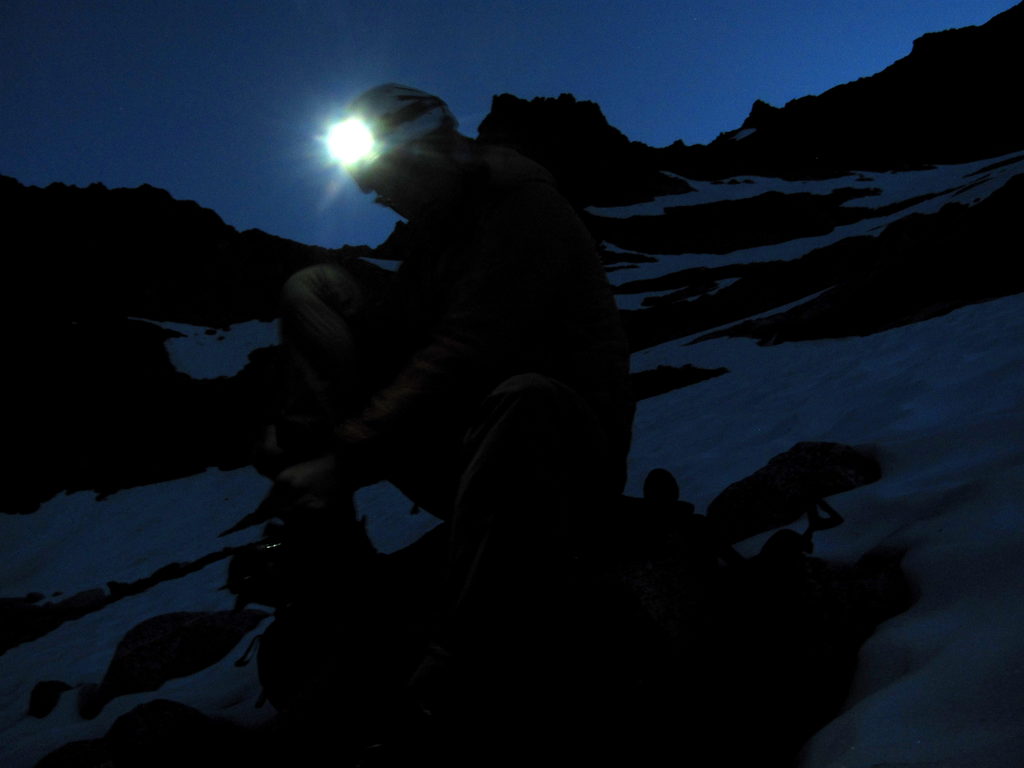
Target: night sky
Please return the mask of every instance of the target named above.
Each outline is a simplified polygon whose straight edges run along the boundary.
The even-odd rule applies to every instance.
[[[434,92],[449,102],[467,135],[474,136],[494,94],[508,92],[526,98],[564,93],[598,102],[609,121],[631,139],[662,147],[679,138],[689,144],[710,142],[719,133],[739,126],[758,97],[776,106],[876,72],[909,53],[913,40],[926,32],[981,23],[1016,4],[1013,0],[589,0],[431,0],[248,0],[1,0],[0,17],[0,173],[33,185],[102,183],[110,187],[150,184],[213,209],[238,230],[254,228],[309,244],[378,243],[390,231],[396,215],[374,205],[325,159],[321,135],[347,99],[380,82],[397,81]]]

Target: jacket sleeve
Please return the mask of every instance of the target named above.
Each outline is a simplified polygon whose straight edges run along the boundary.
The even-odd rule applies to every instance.
[[[528,190],[510,194],[486,213],[457,273],[441,318],[429,334],[428,341],[414,353],[392,382],[377,392],[361,415],[343,422],[336,432],[342,449],[380,450],[407,429],[414,429],[424,415],[436,414],[439,409],[460,408],[484,395],[506,376],[517,372],[536,353],[537,344],[555,315],[570,248],[589,247],[589,238],[568,205],[553,191],[541,194]]]

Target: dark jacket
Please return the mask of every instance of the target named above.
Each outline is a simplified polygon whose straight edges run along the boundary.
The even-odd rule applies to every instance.
[[[337,433],[342,445],[384,449],[411,430],[425,428],[441,414],[450,425],[466,425],[476,404],[502,382],[518,373],[540,373],[559,380],[579,393],[595,411],[623,461],[628,447],[634,406],[628,390],[628,348],[612,293],[589,233],[543,168],[509,149],[480,146],[481,167],[460,202],[430,221],[410,223],[392,245],[403,262],[384,301],[371,315],[383,357],[390,361],[381,366],[385,373],[363,411],[342,423]]]

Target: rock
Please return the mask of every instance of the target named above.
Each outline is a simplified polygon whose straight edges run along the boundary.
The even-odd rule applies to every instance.
[[[163,766],[182,766],[190,763],[207,764],[221,764],[217,758],[224,748],[225,736],[232,730],[229,726],[213,720],[198,710],[178,702],[164,699],[157,699],[138,706],[115,721],[105,737],[116,765]]]
[[[656,468],[649,471],[645,479],[643,490],[643,498],[655,504],[671,503],[680,500],[680,489],[674,476],[667,470],[663,468]]]
[[[82,615],[100,609],[108,602],[108,595],[105,589],[99,588],[90,588],[92,589],[83,590],[60,602],[59,607],[71,614]]]
[[[81,686],[78,693],[78,702],[77,702],[79,714],[83,719],[90,720],[95,718],[101,711],[105,704],[114,696],[108,696],[97,683],[88,683]]]
[[[849,690],[859,648],[881,622],[906,610],[911,602],[911,588],[900,566],[902,550],[873,550],[855,564],[836,564],[801,554],[799,533],[772,537],[773,545],[735,571],[716,600],[713,629],[705,638],[704,663],[715,673],[709,679],[709,709],[726,733],[743,732],[749,744],[733,746],[739,752],[723,764],[787,765],[805,740],[838,713]]]
[[[70,685],[62,681],[50,680],[37,683],[31,692],[28,713],[32,717],[42,718],[47,716],[56,706],[62,693],[71,689]]]
[[[71,742],[57,749],[35,764],[35,768],[114,768],[115,764],[108,745],[104,738]]]
[[[764,531],[792,523],[814,509],[816,500],[876,481],[881,477],[881,470],[876,460],[851,447],[836,443],[818,442],[800,442],[788,451],[773,458],[767,465],[748,477],[729,486],[709,504],[707,515],[724,541],[734,543]]]
[[[277,761],[267,761],[268,756],[257,739],[250,738],[248,744],[241,742],[239,728],[207,716],[193,708],[175,701],[157,699],[138,706],[115,720],[105,736],[99,739],[69,743],[49,754],[36,764],[36,768],[117,768],[121,766],[171,767],[178,768],[184,765],[252,765],[285,764]]]
[[[578,101],[570,94],[562,94],[557,98],[540,97],[527,101],[506,93],[494,96],[490,113],[480,124],[478,137],[482,142],[508,145],[547,168],[555,177],[561,190],[570,201],[580,207],[591,205],[622,205],[648,200],[655,194],[680,194],[693,189],[685,180],[663,175],[648,148],[634,144],[617,129],[609,125],[599,106],[590,101]]]
[[[630,384],[633,390],[634,396],[637,401],[662,394],[721,375],[729,372],[727,368],[703,369],[688,364],[680,367],[661,365],[651,370],[637,372],[630,375]]]
[[[776,563],[786,563],[798,561],[806,550],[804,537],[794,531],[787,529],[783,529],[772,535],[765,544],[757,557],[763,562]]]
[[[156,690],[168,679],[190,675],[219,661],[251,630],[270,614],[263,611],[246,610],[238,611],[169,613],[146,620],[132,628],[119,643],[105,676],[99,686],[84,686],[79,693],[79,712],[83,718],[90,719],[98,715],[107,702],[121,694]]]
[[[0,598],[0,653],[22,643],[30,641],[48,633],[65,621],[76,619],[88,613],[102,608],[110,602],[106,591],[100,588],[94,588],[81,591],[63,600],[38,604],[41,597],[38,593],[31,593],[23,598]],[[55,597],[62,593],[54,593]]]

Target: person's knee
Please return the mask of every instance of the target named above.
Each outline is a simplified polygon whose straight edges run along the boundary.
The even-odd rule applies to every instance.
[[[578,395],[566,385],[555,379],[545,375],[531,372],[516,375],[507,379],[494,389],[490,396],[506,400],[510,400],[540,407],[555,406],[561,403],[578,400]]]
[[[347,270],[337,264],[318,264],[301,269],[290,276],[285,282],[282,288],[281,301],[283,314],[293,313],[312,304],[326,305],[342,314],[350,314],[358,309],[362,301],[362,291],[358,283]]]
[[[307,302],[309,298],[321,294],[321,285],[328,279],[325,268],[328,265],[314,265],[299,270],[291,275],[284,283],[281,293],[281,301],[284,306],[290,306]]]

